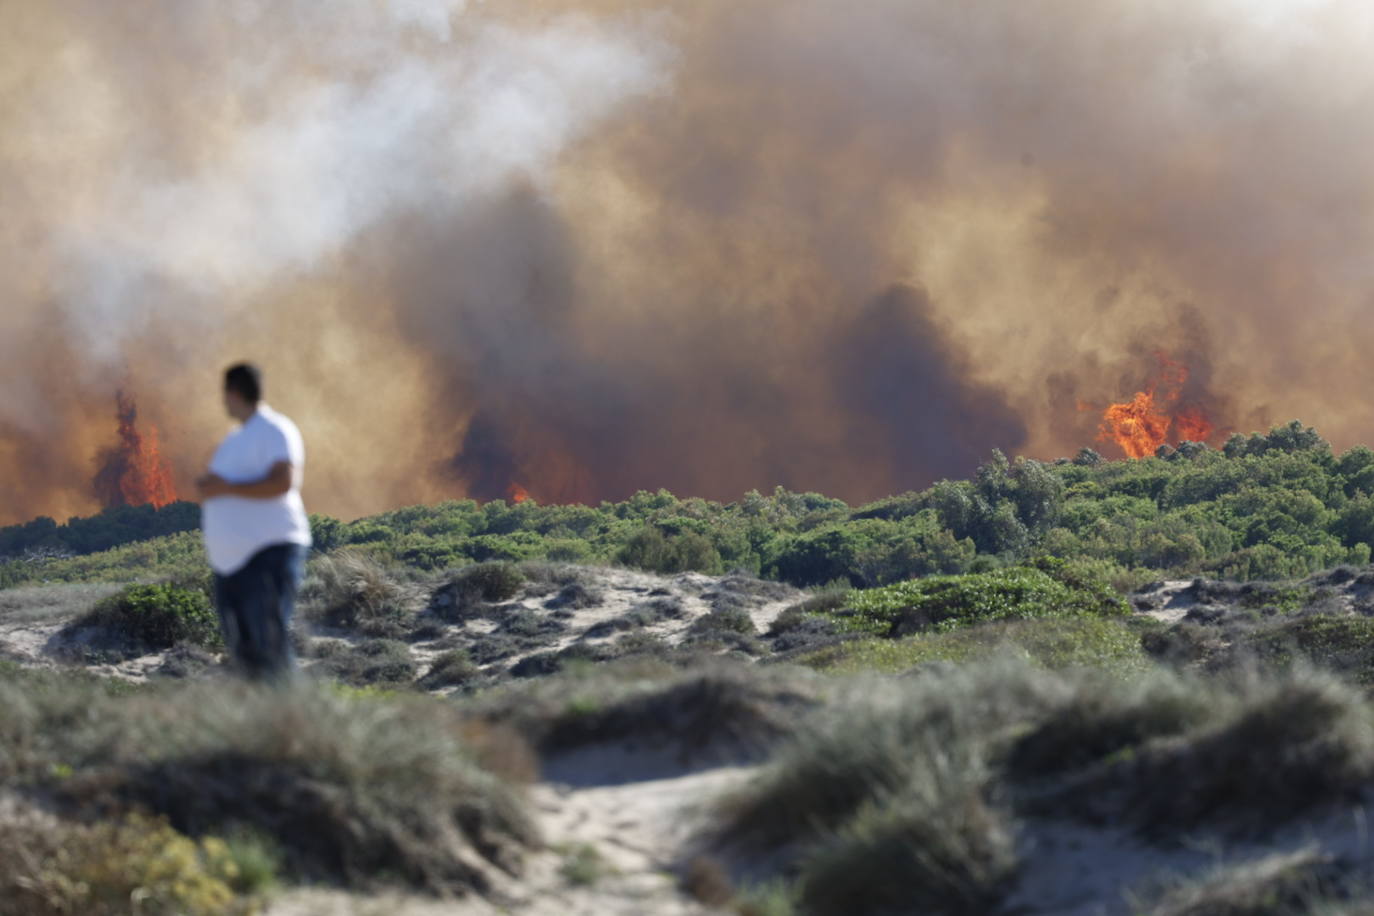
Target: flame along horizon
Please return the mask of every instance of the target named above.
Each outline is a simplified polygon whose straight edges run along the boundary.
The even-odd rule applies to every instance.
[[[94,492],[104,508],[150,505],[160,508],[178,500],[169,464],[161,452],[158,429],[150,423],[146,425],[146,432],[140,429],[137,404],[134,397],[122,390],[116,393],[116,409],[118,444],[103,449],[99,458],[99,468],[93,480]]]
[[[1111,404],[1103,413],[1099,435],[1100,441],[1114,443],[1120,447],[1127,458],[1135,459],[1153,456],[1161,446],[1187,441],[1207,442],[1216,430],[1215,425],[1201,405],[1181,403],[1184,390],[1189,378],[1189,369],[1162,352],[1156,352],[1160,367],[1159,375],[1129,401]]]

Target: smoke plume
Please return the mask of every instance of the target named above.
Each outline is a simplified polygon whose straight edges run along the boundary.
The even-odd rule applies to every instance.
[[[108,409],[117,388],[135,396],[185,491],[226,426],[218,405],[219,367],[246,357],[266,366],[268,399],[300,422],[310,453],[306,498],[312,509],[347,516],[448,496],[503,497],[517,484],[541,501],[617,499],[644,487],[724,499],[778,484],[861,500],[966,473],[994,447],[1051,458],[1096,443],[1101,409],[1145,387],[1163,351],[1188,368],[1187,403],[1205,406],[1219,433],[1300,417],[1343,446],[1368,437],[1373,368],[1359,334],[1373,294],[1374,170],[1364,152],[1374,140],[1374,10],[1356,0],[1045,1],[769,0],[658,3],[641,0],[344,0],[8,1],[0,61],[0,433],[0,521],[91,511],[101,451],[115,435]]]

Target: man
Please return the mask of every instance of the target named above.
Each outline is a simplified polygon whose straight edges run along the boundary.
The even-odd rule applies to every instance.
[[[290,624],[311,538],[308,520],[299,491],[304,465],[304,446],[296,424],[262,402],[262,374],[254,365],[238,364],[225,371],[223,400],[228,414],[241,424],[224,439],[197,485],[202,504],[202,530],[209,561],[214,573],[216,601],[227,650],[249,677],[268,680],[287,680],[296,666],[290,638]]]

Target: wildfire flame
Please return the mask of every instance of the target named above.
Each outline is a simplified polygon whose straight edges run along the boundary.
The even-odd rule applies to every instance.
[[[95,493],[105,507],[152,505],[159,508],[175,501],[177,496],[169,465],[160,452],[158,431],[149,423],[146,433],[139,430],[137,405],[132,397],[120,390],[116,396],[119,443],[102,451],[100,458],[100,468],[94,479]]]
[[[523,503],[530,500],[531,496],[528,490],[524,487],[517,483],[512,483],[508,489],[508,494],[512,503],[517,504]]]
[[[1103,414],[1100,437],[1103,441],[1115,442],[1130,459],[1153,456],[1162,445],[1186,441],[1205,442],[1212,434],[1215,426],[1202,408],[1196,405],[1179,405],[1189,374],[1187,368],[1162,353],[1157,353],[1161,368],[1160,375],[1143,391],[1136,393],[1130,402],[1111,404]]]

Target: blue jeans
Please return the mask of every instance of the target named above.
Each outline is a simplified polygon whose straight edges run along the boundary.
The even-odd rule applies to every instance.
[[[303,577],[308,548],[293,544],[280,544],[267,547],[255,554],[243,568],[228,576],[216,574],[214,578],[216,603],[225,645],[232,659],[248,677],[260,680],[287,680],[294,674],[295,660],[290,631],[297,593]]]

